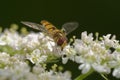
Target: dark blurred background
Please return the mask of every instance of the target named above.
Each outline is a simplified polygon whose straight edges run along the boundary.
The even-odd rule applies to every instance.
[[[61,27],[61,25],[67,22],[76,21],[80,24],[78,29],[71,33],[71,34],[69,37],[73,35],[75,35],[78,37],[80,37],[80,33],[84,31],[93,32],[93,33],[98,32],[102,35],[109,33],[117,35],[117,39],[119,39],[120,41],[120,29],[119,31],[120,23],[120,0],[1,0],[0,3],[0,26],[2,26],[5,28],[9,27],[11,25],[9,24],[15,23],[19,25],[20,26],[24,26],[19,22],[22,21],[30,21],[38,23],[42,20],[44,19],[49,21],[55,25],[59,28]],[[74,69],[74,67],[70,69]],[[79,74],[80,73],[76,74],[79,75]]]
[[[55,25],[60,28],[63,23],[71,21],[75,21],[79,22],[80,25],[78,29],[72,33],[71,34],[71,35],[75,34],[75,35],[79,36],[81,32],[86,31],[96,33],[94,32],[99,32],[101,35],[109,33],[117,35],[118,39],[120,39],[120,33],[119,29],[120,25],[120,1],[118,0],[1,0],[0,3],[0,26],[7,27],[9,27],[10,24],[15,23],[19,24],[20,26],[24,26],[19,22],[22,21],[30,21],[39,23],[40,21],[44,19],[49,21],[53,23]]]

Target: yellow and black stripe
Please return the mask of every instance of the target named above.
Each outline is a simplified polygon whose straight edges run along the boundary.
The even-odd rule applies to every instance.
[[[49,30],[47,31],[51,30],[50,31],[53,30],[57,29],[53,24],[45,20],[42,20],[41,23],[44,27],[45,25],[46,30]]]

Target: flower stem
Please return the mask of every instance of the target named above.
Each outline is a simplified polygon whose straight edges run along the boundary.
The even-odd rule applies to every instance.
[[[108,78],[103,74],[100,75],[106,80],[108,80]]]
[[[83,80],[84,79],[92,73],[93,73],[93,70],[90,70],[89,72],[85,74],[81,74],[76,78],[74,79],[77,80]]]

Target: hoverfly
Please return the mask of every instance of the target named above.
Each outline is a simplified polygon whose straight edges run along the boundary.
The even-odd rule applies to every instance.
[[[32,28],[39,30],[46,33],[52,38],[53,38],[53,39],[56,43],[57,45],[61,47],[61,50],[63,50],[63,49],[67,44],[67,39],[66,35],[67,35],[78,27],[78,23],[76,22],[69,22],[62,25],[62,29],[60,30],[56,28],[53,24],[45,20],[43,20],[40,22],[41,24],[34,23],[32,22],[22,21],[21,23]]]

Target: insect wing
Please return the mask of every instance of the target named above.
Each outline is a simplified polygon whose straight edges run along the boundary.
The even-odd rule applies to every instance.
[[[44,26],[36,23],[24,21],[21,22],[21,23],[34,29],[40,30],[41,31],[46,32],[46,30]]]
[[[79,25],[77,22],[70,22],[66,23],[62,25],[62,29],[66,34],[67,35],[71,32],[75,30]]]

